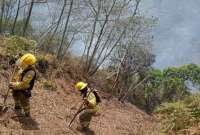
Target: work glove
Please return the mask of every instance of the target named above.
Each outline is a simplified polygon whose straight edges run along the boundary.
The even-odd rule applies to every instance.
[[[13,89],[15,85],[15,83],[14,82],[10,82],[9,84],[9,88]]]
[[[89,102],[86,98],[82,99],[84,100],[84,103],[87,107],[89,103]]]

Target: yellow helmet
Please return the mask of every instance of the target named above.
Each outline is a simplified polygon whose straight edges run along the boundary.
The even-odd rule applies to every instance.
[[[28,66],[36,64],[36,60],[37,61],[35,56],[32,54],[28,53],[24,55],[17,61],[17,65],[23,68],[24,68]]]
[[[87,87],[88,84],[83,82],[78,82],[75,86],[77,90],[81,90],[80,91]]]

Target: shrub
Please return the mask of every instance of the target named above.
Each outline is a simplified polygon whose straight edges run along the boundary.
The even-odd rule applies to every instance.
[[[53,81],[45,80],[43,83],[43,87],[45,90],[56,91],[57,90],[57,86],[56,85]]]
[[[16,36],[12,36],[10,37],[6,37],[4,38],[2,43],[0,45],[1,49],[3,50],[6,55],[15,57],[28,52],[34,52],[36,48],[37,44],[36,41],[27,39],[22,37]]]
[[[160,106],[156,108],[155,113],[161,115],[161,120],[163,127],[164,132],[166,132],[173,131],[178,132],[182,130],[188,129],[188,130],[192,127],[197,127],[200,123],[200,104],[199,106],[200,98],[200,94],[196,94],[198,95],[193,95],[185,97],[183,100],[180,100],[176,102],[170,103],[164,103],[160,105]]]
[[[195,84],[199,85],[200,83],[200,67],[194,64],[190,64],[179,67],[170,67],[162,71],[152,68],[148,71],[146,76],[150,76],[144,84],[144,99],[146,99],[146,108],[153,108],[161,102],[175,101],[183,99],[185,96],[190,95],[190,93],[185,82],[190,81]],[[154,102],[157,103],[152,105],[154,106],[149,106]]]
[[[49,68],[49,64],[48,60],[45,55],[42,55],[37,58],[37,62],[36,66],[39,72],[42,73],[46,73],[47,69]]]

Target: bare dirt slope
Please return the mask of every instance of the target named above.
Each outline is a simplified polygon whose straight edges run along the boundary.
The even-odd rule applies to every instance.
[[[31,100],[31,109],[32,119],[26,119],[22,117],[17,117],[13,110],[9,110],[3,117],[0,117],[0,135],[63,135],[84,134],[77,131],[76,128],[78,124],[77,118],[72,126],[72,130],[68,128],[68,124],[73,115],[76,111],[81,101],[80,96],[73,90],[73,86],[69,83],[66,83],[62,80],[56,80],[56,84],[58,85],[57,90],[53,91],[43,89],[41,83],[37,83],[33,91],[33,94]],[[108,101],[104,99],[101,105],[101,109],[100,116],[93,117],[90,128],[94,131],[96,135],[155,135],[159,135],[159,130],[157,125],[151,117],[138,109],[135,106],[126,104],[126,105],[120,103],[116,101]],[[2,87],[2,91],[6,91],[6,82],[2,80],[3,76],[1,77]],[[8,100],[9,105],[13,106],[11,93]],[[1,100],[2,103],[2,97]]]

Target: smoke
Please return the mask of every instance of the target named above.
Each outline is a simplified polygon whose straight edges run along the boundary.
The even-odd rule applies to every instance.
[[[158,24],[155,28],[153,32],[154,38],[154,42],[155,46],[154,46],[153,50],[156,55],[156,61],[153,66],[161,69],[165,68],[169,66],[179,66],[191,63],[200,64],[200,59],[199,61],[200,53],[200,33],[199,35],[200,27],[199,23],[200,21],[200,11],[199,4],[200,6],[200,1],[194,0],[189,0],[191,1],[185,0],[143,0],[140,6],[141,13],[147,16],[153,16],[158,17]]]
[[[163,69],[170,66],[179,66],[191,63],[200,64],[200,33],[199,35],[200,29],[200,10],[199,6],[200,4],[200,0],[142,0],[140,6],[140,12],[144,15],[149,17],[153,16],[158,18],[158,24],[155,28],[153,32],[154,38],[154,44],[153,51],[156,56],[156,61],[153,66],[160,69]],[[39,28],[45,28],[50,24],[53,14],[57,8],[55,8],[54,0],[50,0],[47,4],[37,4],[34,8],[31,18],[33,26]],[[84,49],[79,47],[82,45],[78,42],[72,49],[75,54],[81,54],[80,52]],[[20,11],[23,12],[23,10]]]
[[[193,94],[195,94],[199,92],[199,87],[200,89],[199,85],[194,84],[192,81],[187,80],[186,82],[185,80],[185,86],[187,87],[187,91]]]

